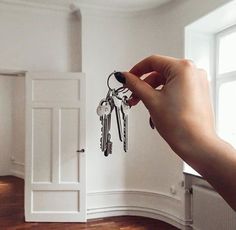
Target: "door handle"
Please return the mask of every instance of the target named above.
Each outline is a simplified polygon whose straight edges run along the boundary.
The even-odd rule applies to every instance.
[[[84,153],[85,151],[85,149],[81,149],[76,151],[78,152],[76,153]]]

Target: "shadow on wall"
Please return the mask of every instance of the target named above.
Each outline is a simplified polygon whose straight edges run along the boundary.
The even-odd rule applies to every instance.
[[[70,62],[68,64],[71,72],[81,72],[82,70],[82,54],[81,56],[82,48],[82,38],[81,19],[81,14],[79,10],[76,11],[71,13],[69,22],[68,31],[68,48],[69,46],[68,54]]]

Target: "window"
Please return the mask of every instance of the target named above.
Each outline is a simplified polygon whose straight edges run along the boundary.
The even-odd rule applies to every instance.
[[[228,28],[227,30],[221,32],[216,35],[216,77],[215,81],[216,85],[216,108],[217,128],[219,136],[229,142],[236,148],[236,26]]]
[[[185,27],[185,58],[193,60],[198,67],[206,70],[209,78],[212,100],[216,116],[216,125],[219,136],[232,144],[236,149],[236,22],[236,1],[232,1],[223,6],[198,19]],[[200,176],[193,170],[184,162],[184,172],[190,174]],[[229,28],[224,30],[223,28]]]

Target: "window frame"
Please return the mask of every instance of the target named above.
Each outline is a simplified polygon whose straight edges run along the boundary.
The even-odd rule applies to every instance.
[[[219,97],[220,87],[224,84],[230,82],[236,81],[236,70],[234,71],[223,73],[219,73],[219,58],[220,40],[221,38],[236,32],[236,25],[233,25],[215,34],[215,70],[214,85],[215,103],[214,101],[215,106],[216,126],[217,132],[219,135]]]

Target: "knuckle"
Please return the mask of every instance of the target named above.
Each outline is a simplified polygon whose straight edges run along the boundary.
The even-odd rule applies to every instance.
[[[132,80],[132,84],[130,84],[130,90],[133,92],[139,91],[138,90],[140,86],[140,79],[136,78],[135,78],[133,79]]]
[[[182,66],[183,67],[187,69],[195,67],[194,63],[190,60],[186,59],[182,59],[181,58],[180,63]]]
[[[153,55],[149,56],[150,60],[155,60],[157,56],[158,55],[152,54]]]

